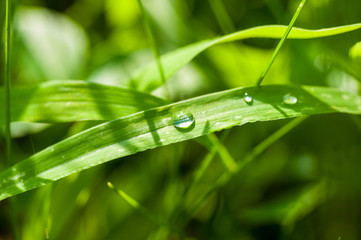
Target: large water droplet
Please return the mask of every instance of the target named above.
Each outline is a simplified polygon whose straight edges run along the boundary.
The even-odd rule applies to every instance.
[[[283,97],[283,103],[288,105],[292,105],[296,104],[298,100],[297,97],[293,96],[292,94],[288,93],[289,94],[285,94]]]
[[[247,93],[244,93],[244,98],[243,96],[244,101],[248,104],[251,104],[253,101],[253,97]]]
[[[174,127],[180,130],[189,130],[193,128],[195,123],[195,119],[191,113],[187,112],[180,112],[180,113],[174,116],[173,119],[173,123]]]

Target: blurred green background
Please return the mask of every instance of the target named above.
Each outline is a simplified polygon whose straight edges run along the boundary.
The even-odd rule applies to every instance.
[[[339,238],[351,240],[361,239],[361,117],[341,114],[331,114],[310,117],[270,147],[220,189],[212,194],[195,216],[189,217],[190,204],[199,197],[202,192],[213,184],[224,168],[220,159],[217,155],[187,201],[182,198],[182,193],[211,147],[203,139],[189,141],[135,154],[71,176],[45,187],[18,196],[16,214],[21,239],[238,239],[242,240],[279,239],[335,240]],[[12,2],[15,8],[13,25],[11,82],[13,87],[32,86],[55,79],[79,79],[97,83],[133,88],[129,74],[153,59],[137,0],[18,0]],[[197,41],[256,26],[272,24],[288,24],[299,3],[294,0],[142,0],[150,16],[156,40],[162,54]],[[360,94],[361,62],[361,31],[356,31],[337,36],[319,39],[287,41],[263,83],[328,86]],[[271,55],[278,41],[266,39],[250,39],[245,41],[211,47],[168,80],[168,87],[174,101],[235,87],[254,85]],[[20,161],[46,147],[96,124],[94,121],[62,124],[42,124],[16,123],[12,126],[15,161]],[[294,26],[313,29],[330,27],[361,22],[361,0],[309,0]],[[289,121],[282,121],[249,124],[216,134],[224,137],[224,145],[235,160],[240,161],[257,145]],[[141,203],[157,216],[167,219],[174,229],[159,226],[132,208],[105,185],[108,180]],[[11,225],[8,212],[9,201],[1,201],[0,206],[0,239],[11,239]],[[0,169],[5,169],[4,139],[0,137]],[[162,97],[161,88],[151,93]],[[4,20],[4,7],[2,3],[1,16]]]

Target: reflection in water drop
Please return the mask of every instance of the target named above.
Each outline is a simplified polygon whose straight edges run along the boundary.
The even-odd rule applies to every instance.
[[[283,103],[288,105],[292,105],[296,104],[298,100],[297,101],[297,97],[293,96],[293,95],[289,93],[283,96]]]
[[[247,93],[245,93],[243,98],[246,103],[251,104],[253,101],[253,97]]]
[[[180,113],[174,116],[173,119],[173,124],[175,128],[182,130],[188,130],[192,128],[194,126],[195,120],[192,114],[188,112],[180,112]]]

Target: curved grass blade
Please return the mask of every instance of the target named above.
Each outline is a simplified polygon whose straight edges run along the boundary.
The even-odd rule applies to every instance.
[[[75,80],[60,80],[43,83],[39,87],[23,89],[12,89],[12,102],[11,117],[12,121],[50,122],[64,122],[88,120],[110,120],[114,119],[157,106],[164,105],[166,101],[147,94],[112,86],[108,86]],[[0,104],[0,115],[3,116],[4,107],[2,101]],[[0,118],[0,126],[4,124],[4,119]],[[4,94],[1,88],[0,96]]]
[[[166,79],[170,78],[172,75],[188,63],[199,54],[214,45],[239,40],[251,38],[269,38],[280,39],[285,33],[288,26],[276,25],[268,25],[264,26],[256,27],[240,31],[220,37],[214,39],[206,40],[189,45],[168,53],[161,57],[161,61]],[[290,39],[310,39],[331,36],[348,32],[359,29],[361,28],[361,23],[357,24],[347,25],[338,27],[314,30],[293,27],[287,38]],[[154,62],[141,68],[134,74],[133,79],[136,79],[138,86],[138,90],[149,92],[160,86],[162,82],[159,78],[158,68]]]
[[[339,90],[322,87],[312,87],[308,86],[300,87],[281,85],[269,85],[269,86],[234,89],[207,95],[140,112],[99,125],[71,137],[51,146],[6,170],[0,173],[0,200],[25,192],[69,175],[114,159],[122,157],[146,150],[191,139],[224,129],[251,122],[275,120],[324,113],[341,112],[353,114],[361,114],[361,96]],[[191,128],[183,129],[174,128],[172,117],[182,111],[192,113],[196,121]],[[286,93],[291,93],[299,99],[295,105],[289,105],[282,103],[283,97]],[[245,92],[254,97],[252,104],[245,103],[243,97]]]

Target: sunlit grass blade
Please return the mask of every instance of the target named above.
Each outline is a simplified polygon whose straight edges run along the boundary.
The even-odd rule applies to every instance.
[[[278,39],[282,38],[287,30],[288,26],[276,25],[269,25],[265,26],[261,26],[243,30],[223,36],[213,39],[206,40],[189,45],[168,53],[161,57],[161,61],[166,79],[170,78],[172,75],[188,63],[199,54],[209,48],[217,44],[252,38],[271,38]],[[293,27],[288,36],[288,39],[310,39],[331,36],[356,30],[361,28],[361,23],[355,24],[331,28],[312,30]],[[157,65],[153,62],[138,70],[134,74],[133,78],[137,80],[138,89],[144,91],[150,91],[160,86],[162,82],[159,78]]]
[[[163,105],[167,102],[153,96],[128,89],[118,88],[118,87],[89,83],[82,81],[58,80],[60,81],[52,81],[44,83],[36,87],[24,89],[13,89],[12,96],[12,104],[11,115],[12,121],[50,122],[64,122],[88,120],[111,120],[143,110]],[[0,115],[4,114],[4,106],[2,102],[0,104]],[[4,119],[0,118],[0,126],[4,124]],[[0,89],[0,96],[4,95],[4,90]]]
[[[130,155],[142,151],[199,137],[220,130],[247,123],[259,121],[266,121],[311,115],[315,114],[339,112],[354,114],[361,114],[361,96],[335,89],[308,86],[298,87],[282,85],[270,85],[268,86],[234,89],[207,95],[140,112],[96,126],[53,145],[0,173],[0,200],[41,186],[69,175],[114,159]],[[195,124],[186,129],[175,128],[172,117],[180,112],[189,112],[194,116]],[[292,105],[283,103],[283,96],[289,93],[297,97],[297,103]],[[250,105],[244,102],[243,98],[245,91],[253,96],[253,104]]]

